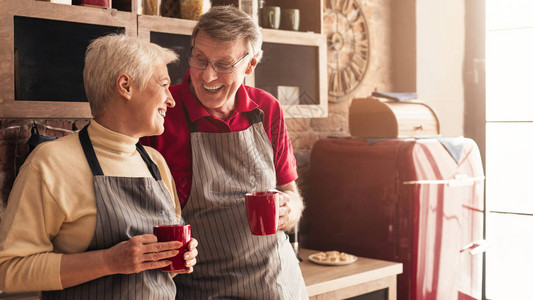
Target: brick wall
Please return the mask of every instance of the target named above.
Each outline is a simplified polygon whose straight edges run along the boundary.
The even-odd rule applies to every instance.
[[[339,99],[332,99],[328,104],[328,117],[311,119],[287,119],[287,124],[295,152],[299,170],[299,177],[298,184],[305,198],[308,188],[309,160],[312,147],[318,139],[330,136],[349,136],[348,112],[352,99],[369,96],[374,90],[385,91],[394,91],[392,80],[392,60],[391,29],[392,25],[391,6],[392,0],[358,0],[362,7],[369,27],[370,49],[370,60],[368,69],[362,81],[355,91]]]
[[[327,118],[305,119],[287,119],[287,124],[295,152],[299,170],[299,178],[298,183],[304,196],[308,193],[308,186],[309,158],[313,144],[319,139],[330,136],[349,136],[348,117],[348,111],[351,99],[370,95],[373,90],[388,91],[393,91],[391,67],[392,48],[391,43],[391,0],[359,0],[367,19],[370,32],[370,63],[366,74],[360,85],[353,93],[329,103]],[[16,174],[28,151],[27,141],[30,135],[30,130],[34,120],[10,119],[0,119],[0,205],[0,215],[5,203]],[[68,133],[62,131],[49,129],[44,126],[70,130],[74,127],[80,129],[86,124],[88,120],[69,120],[57,119],[55,120],[36,120],[41,134],[52,136],[62,136]]]
[[[30,136],[32,125],[35,123],[41,135],[52,136],[63,136],[69,134],[71,130],[81,129],[84,125],[88,123],[88,120],[71,120],[57,119],[53,120],[5,119],[0,119],[0,204],[0,216],[3,211],[11,188],[19,168],[24,161],[29,151],[27,142]]]

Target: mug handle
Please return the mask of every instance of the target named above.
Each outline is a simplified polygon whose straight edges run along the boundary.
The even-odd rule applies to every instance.
[[[273,11],[269,11],[268,18],[269,16],[269,27],[274,28],[274,23],[275,25],[274,20],[275,22],[274,13]]]
[[[293,31],[296,27],[296,13],[292,14],[291,15],[292,22],[291,25],[291,29],[293,29]]]

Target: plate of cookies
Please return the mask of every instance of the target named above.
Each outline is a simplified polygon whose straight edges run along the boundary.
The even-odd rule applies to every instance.
[[[315,263],[323,265],[346,265],[355,262],[358,258],[356,256],[342,252],[336,251],[326,251],[322,252],[311,254],[308,259]]]

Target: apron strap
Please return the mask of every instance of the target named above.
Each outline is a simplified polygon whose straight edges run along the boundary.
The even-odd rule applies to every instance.
[[[191,133],[199,131],[196,122],[192,122],[190,119],[188,111],[183,101],[180,99],[181,104],[182,104],[186,119],[189,130]]]
[[[87,129],[89,125],[86,125],[79,133],[79,139],[87,160],[94,176],[102,175],[103,176],[104,175],[95,153],[94,149],[90,140]]]
[[[79,133],[79,137],[83,150],[92,172],[94,176],[103,176],[104,174],[102,170],[89,137],[87,129],[89,125],[86,125]],[[161,180],[161,176],[159,170],[157,166],[152,160],[142,145],[141,145],[139,141],[136,145],[137,150],[146,164],[153,178],[154,178],[158,181]]]
[[[137,150],[146,164],[149,170],[152,175],[152,177],[159,181],[161,180],[161,177],[160,172],[157,166],[152,160],[140,142],[139,141],[136,145]]]
[[[252,110],[244,113],[252,125],[258,123],[263,122],[264,120],[264,112],[260,109],[258,108],[256,108]]]

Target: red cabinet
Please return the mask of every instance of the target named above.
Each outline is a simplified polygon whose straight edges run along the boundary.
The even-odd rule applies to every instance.
[[[483,234],[483,205],[484,175],[479,151],[474,141],[464,138],[386,139],[368,139],[331,138],[317,141],[311,155],[310,193],[307,198],[300,239],[304,248],[324,250],[339,250],[365,257],[402,262],[404,272],[398,278],[398,300],[443,299],[481,299],[481,285]]]

